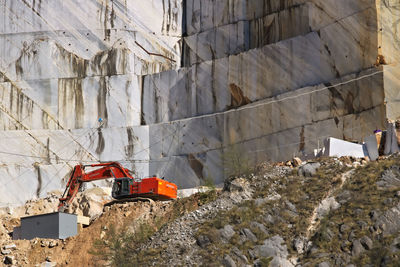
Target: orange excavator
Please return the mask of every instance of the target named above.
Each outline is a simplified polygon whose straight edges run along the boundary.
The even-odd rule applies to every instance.
[[[123,167],[117,162],[111,162],[107,163],[104,163],[88,165],[76,165],[73,170],[65,189],[64,193],[59,203],[58,210],[61,211],[65,209],[71,203],[81,187],[84,183],[99,180],[114,178],[114,181],[112,189],[112,198],[117,199],[144,197],[159,200],[165,200],[176,199],[177,195],[177,187],[175,184],[156,177],[151,177],[138,180],[134,179],[129,170]],[[86,167],[98,168],[89,172],[85,172]]]

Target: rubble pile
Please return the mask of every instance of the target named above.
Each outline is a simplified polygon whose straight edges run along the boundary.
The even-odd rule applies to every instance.
[[[314,162],[300,162],[295,158],[290,166],[277,166],[246,178],[237,178],[227,183],[220,198],[172,222],[155,234],[140,250],[145,255],[147,250],[154,250],[160,254],[148,263],[157,262],[160,264],[192,266],[200,262],[207,265],[217,262],[226,267],[251,265],[258,266],[293,266],[344,266],[351,264],[357,266],[361,264],[379,262],[380,266],[391,266],[400,260],[400,186],[398,182],[400,178],[399,167],[389,167],[395,164],[400,167],[400,156],[380,157],[379,162],[370,162],[368,158],[357,159],[352,157],[331,158]],[[375,259],[374,249],[387,251]],[[299,164],[297,168],[293,169],[293,164]],[[355,194],[359,194],[357,199],[353,200]]]
[[[95,187],[84,191],[77,194],[70,206],[66,210],[65,212],[89,217],[91,221],[92,221],[99,217],[103,212],[103,206],[112,200],[111,193],[111,188],[107,187]]]

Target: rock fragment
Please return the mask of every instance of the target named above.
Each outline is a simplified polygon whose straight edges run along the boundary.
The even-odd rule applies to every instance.
[[[321,164],[319,163],[307,163],[299,168],[298,173],[299,176],[311,177],[315,175],[317,171],[317,169],[321,167]]]
[[[365,250],[362,245],[360,241],[359,240],[355,240],[352,245],[352,255],[353,257],[357,257],[365,251]]]
[[[235,232],[232,226],[230,225],[226,225],[221,229],[219,231],[221,238],[227,241],[228,241],[234,236]]]
[[[3,261],[3,263],[7,265],[11,265],[15,264],[15,257],[13,256],[7,256],[9,255],[5,256],[5,257]]]
[[[204,235],[201,235],[197,238],[196,243],[202,248],[204,248],[208,246],[211,242],[208,237]]]
[[[360,243],[362,244],[365,249],[370,250],[373,248],[373,241],[367,236],[365,236],[360,239]]]
[[[237,266],[233,259],[228,255],[225,255],[224,259],[223,259],[222,263],[224,267],[235,267]]]

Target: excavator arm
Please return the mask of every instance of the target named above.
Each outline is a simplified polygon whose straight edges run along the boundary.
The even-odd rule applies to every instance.
[[[66,188],[60,201],[58,208],[59,211],[68,206],[73,200],[81,187],[83,183],[106,179],[111,178],[128,178],[133,179],[128,170],[122,167],[119,163],[115,162],[111,162],[107,163],[104,163],[88,165],[79,165],[75,166],[67,183]],[[86,167],[93,167],[100,168],[86,173],[85,170]]]

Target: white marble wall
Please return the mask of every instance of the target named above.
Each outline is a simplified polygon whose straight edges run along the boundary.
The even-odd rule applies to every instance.
[[[245,52],[220,59],[208,61],[185,68],[154,75],[148,75],[144,77],[143,92],[143,117],[148,124],[168,121],[181,118],[185,118],[227,110],[231,106],[230,84],[235,84],[240,88],[245,96],[254,101],[277,95],[309,85],[313,85],[372,67],[376,63],[377,51],[377,40],[370,37],[376,35],[376,24],[367,19],[372,16],[375,11],[371,9],[367,9],[326,26],[316,31]]]
[[[219,1],[211,0],[186,0],[186,30],[188,35],[190,35],[211,29],[211,28],[229,24],[237,23],[239,21],[251,20],[259,18],[272,13],[292,7],[305,2],[305,0],[285,0],[281,1],[259,0],[244,1],[242,0],[217,0]]]
[[[269,44],[307,33],[313,28],[310,24],[309,13],[309,5],[302,5],[271,14],[266,16],[252,20],[242,20],[237,22],[216,27],[194,34],[184,38],[184,65],[189,66],[198,63],[214,59],[218,59],[241,53],[250,49],[262,47]]]
[[[0,118],[0,129],[67,129],[95,127],[99,117],[105,119],[105,126],[116,127],[140,125],[141,102],[140,79],[136,76],[154,73],[176,68],[180,63],[180,43],[182,12],[180,0],[134,1],[113,0],[115,1],[49,0],[14,0],[0,2],[0,15],[3,19],[0,28]]]
[[[43,196],[49,188],[62,190],[71,168],[79,162],[90,163],[115,160],[138,172],[139,176],[158,175],[176,183],[181,188],[188,188],[202,184],[207,179],[213,179],[215,183],[222,183],[226,176],[224,156],[230,153],[232,144],[252,164],[268,160],[286,160],[294,155],[305,157],[312,155],[314,149],[323,144],[324,138],[330,136],[352,140],[361,140],[377,128],[383,129],[385,114],[383,90],[383,74],[372,69],[356,75],[351,75],[329,82],[333,84],[349,81],[346,85],[328,89],[323,89],[327,84],[303,88],[274,98],[263,100],[241,109],[213,115],[145,126],[136,127],[79,129],[70,131],[58,130],[0,131],[0,153],[3,165],[0,172],[8,173],[3,180],[12,183],[23,183],[28,182],[35,186],[35,190],[31,189],[21,194],[20,199],[28,199],[34,190]],[[352,83],[352,79],[367,75],[372,76]],[[39,180],[38,169],[43,170]]]
[[[119,127],[141,125],[141,96],[140,79],[133,75],[119,75],[117,76],[97,76],[81,78],[42,79],[0,83],[0,129],[4,130],[23,129],[73,129],[97,127],[99,117],[104,120],[105,127]]]
[[[217,183],[221,183],[225,177],[224,170],[224,155],[231,153],[233,145],[251,165],[267,160],[286,160],[294,156],[307,157],[313,156],[314,148],[322,147],[324,139],[331,136],[347,140],[362,140],[376,129],[383,129],[385,121],[385,112],[383,88],[383,80],[384,74],[373,69],[357,73],[316,86],[308,87],[284,94],[276,98],[271,98],[263,100],[237,110],[202,117],[185,119],[167,123],[163,123],[150,126],[150,143],[158,143],[150,150],[150,172],[167,177],[177,182],[180,186],[185,187],[193,183],[197,185],[206,179],[211,178]],[[323,89],[331,84],[337,84],[343,82],[347,83],[333,88]],[[361,77],[366,77],[356,81],[352,81]]]
[[[307,33],[311,31],[317,31],[335,22],[339,22],[348,17],[366,10],[375,11],[376,14],[370,13],[364,18],[358,18],[376,24],[377,19],[375,2],[360,0],[355,1],[341,0],[321,0],[267,1],[260,0],[248,1],[236,1],[232,0],[214,1],[206,1],[190,0],[187,5],[186,11],[187,25],[187,35],[184,39],[184,65],[188,66],[208,60],[221,58],[232,55],[269,44]]]

